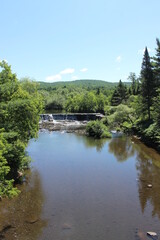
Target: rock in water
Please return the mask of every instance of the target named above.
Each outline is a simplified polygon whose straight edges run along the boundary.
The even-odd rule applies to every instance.
[[[67,223],[64,223],[62,227],[63,230],[67,230],[71,229],[71,225]]]
[[[148,188],[152,188],[152,184],[148,184],[147,186]]]
[[[157,233],[153,232],[147,232],[147,235],[153,238],[157,237]]]

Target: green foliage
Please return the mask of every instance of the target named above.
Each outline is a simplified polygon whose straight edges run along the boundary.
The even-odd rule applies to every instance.
[[[7,153],[8,144],[5,138],[4,137],[2,131],[0,134],[0,196],[6,195],[9,196],[14,196],[18,194],[18,190],[14,188],[13,187],[13,180],[7,180],[7,176],[10,171],[10,166],[9,168],[8,163],[6,157],[5,157]]]
[[[116,107],[114,107],[114,113],[112,113],[109,117],[108,115],[108,120],[110,127],[116,128],[118,127],[122,127],[126,128],[128,126],[129,128],[131,124],[132,126],[134,119],[134,110],[131,108],[130,108],[126,105],[121,104]]]
[[[39,82],[40,84],[39,89],[47,90],[52,91],[53,89],[56,90],[58,88],[65,88],[63,87],[70,89],[86,89],[91,90],[100,88],[99,89],[99,90],[103,88],[110,89],[114,88],[117,84],[118,83],[114,83],[98,80],[78,80],[74,81],[60,82],[53,83]]]
[[[131,83],[131,87],[129,88],[130,92],[130,94],[135,95],[139,94],[140,86],[139,80],[136,76],[136,74],[131,72],[128,78],[129,81],[130,79]]]
[[[36,136],[38,130],[39,114],[42,110],[43,106],[42,96],[38,92],[36,83],[31,82],[27,79],[19,82],[15,74],[12,74],[10,66],[5,62],[3,60],[0,64],[1,69],[0,76],[0,129],[3,129],[3,135],[1,132],[0,135],[0,195],[12,196],[17,194],[19,192],[13,186],[14,180],[16,180],[18,176],[18,171],[23,170],[29,165],[30,159],[26,156],[25,149],[27,145],[29,139]]]
[[[126,85],[123,84],[121,80],[120,80],[118,85],[113,93],[111,100],[111,104],[112,106],[116,106],[122,103],[126,102],[127,98],[128,98],[128,94]]]
[[[143,111],[147,111],[148,117],[149,120],[151,117],[151,107],[153,100],[152,100],[155,95],[155,84],[152,67],[151,65],[150,58],[147,48],[146,46],[142,63],[141,74],[141,92],[143,108]]]
[[[157,37],[156,41],[157,45],[155,57],[151,58],[153,59],[152,65],[153,67],[153,71],[155,80],[156,88],[160,88],[160,41]]]
[[[150,119],[150,121],[143,121],[136,124],[136,128],[138,135],[140,135],[145,142],[150,144],[151,146],[155,146],[157,150],[159,150],[160,152],[160,128],[154,121],[153,123]]]
[[[73,96],[70,95],[67,100],[66,103],[65,110],[68,112],[86,112],[90,113],[95,112],[99,112],[103,113],[104,111],[104,109],[106,97],[101,93],[98,95],[97,95],[93,92],[87,92],[83,94],[76,94]]]
[[[160,88],[158,88],[157,91],[157,97],[154,98],[154,102],[153,107],[154,105],[153,116],[154,120],[160,129]]]
[[[102,122],[97,120],[98,121],[91,121],[87,124],[86,128],[86,132],[88,136],[96,138],[104,138],[111,137],[111,135],[108,130],[108,129]]]
[[[76,80],[78,81],[66,82],[48,83],[44,83],[40,82],[40,84],[38,87],[44,98],[45,102],[45,107],[46,111],[58,111],[56,110],[71,112],[99,112],[104,113],[105,106],[109,104],[114,87],[117,86],[117,83],[111,83],[103,81],[97,80]]]

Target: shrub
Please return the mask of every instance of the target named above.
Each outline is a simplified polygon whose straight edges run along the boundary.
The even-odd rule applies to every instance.
[[[86,129],[86,131],[87,135],[95,138],[100,138],[111,137],[111,135],[108,130],[108,129],[102,122],[97,120],[98,121],[91,121],[87,124]]]

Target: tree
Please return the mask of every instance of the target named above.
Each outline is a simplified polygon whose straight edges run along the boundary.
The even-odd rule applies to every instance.
[[[131,72],[128,78],[128,81],[129,79],[132,83],[131,84],[131,88],[129,88],[129,89],[131,93],[131,94],[136,95],[137,95],[138,91],[138,88],[139,82],[137,78],[135,73]]]
[[[29,163],[29,159],[25,152],[26,147],[30,138],[36,137],[38,129],[39,115],[42,109],[43,105],[42,97],[37,90],[36,84],[28,81],[19,82],[15,74],[12,73],[11,68],[4,60],[0,64],[1,69],[0,76],[0,195],[8,195],[10,196],[17,193],[13,187],[14,180],[18,178],[18,171],[23,171],[27,167]]]
[[[121,104],[116,107],[113,108],[115,108],[115,112],[109,116],[108,117],[108,121],[110,126],[115,127],[119,127],[123,126],[123,123],[133,124],[135,117],[134,118],[134,113],[133,108],[130,108],[126,105]]]
[[[81,104],[80,109],[81,112],[96,112],[97,108],[96,96],[95,95],[93,92],[89,92],[85,94],[84,94],[82,98],[82,100],[80,104]]]
[[[155,80],[156,88],[160,87],[160,41],[157,37],[156,41],[157,45],[156,52],[156,56],[151,59],[153,59],[152,66],[153,64],[153,69]]]
[[[153,100],[153,98],[155,95],[155,84],[154,79],[153,72],[150,60],[150,58],[147,47],[146,46],[142,63],[141,72],[141,90],[142,102],[143,110],[146,111],[147,111],[148,117],[149,121],[151,117],[151,108]]]
[[[97,120],[95,121],[91,121],[87,124],[86,128],[86,132],[88,136],[93,137],[98,139],[99,138],[105,138],[109,137],[107,138],[111,137],[111,135],[108,130],[108,129],[101,121]]]
[[[97,97],[97,111],[103,113],[104,113],[105,99],[103,94],[101,92]]]
[[[111,105],[116,106],[122,103],[122,102],[127,100],[128,96],[127,88],[125,84],[123,84],[121,80],[120,80],[118,85],[113,93],[111,100]]]
[[[154,119],[159,129],[160,127],[160,87],[157,91],[157,95],[154,99]]]

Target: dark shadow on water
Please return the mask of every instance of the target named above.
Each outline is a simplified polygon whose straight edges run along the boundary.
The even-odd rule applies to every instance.
[[[46,220],[41,219],[42,210],[44,199],[42,190],[40,177],[37,171],[32,172],[28,172],[26,182],[20,186],[21,194],[17,198],[4,200],[0,204],[0,239],[4,239],[11,240],[15,239],[28,240],[28,239],[33,240],[37,239],[40,234],[42,230],[47,224]]]

